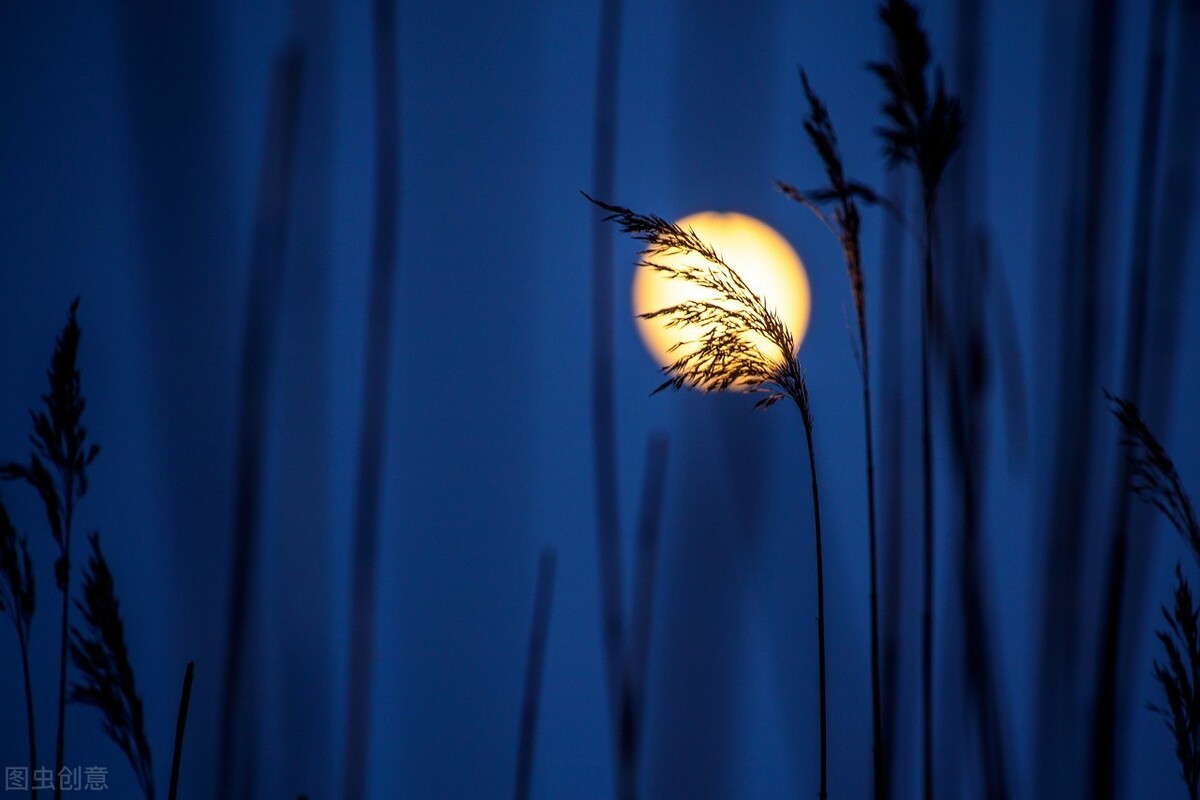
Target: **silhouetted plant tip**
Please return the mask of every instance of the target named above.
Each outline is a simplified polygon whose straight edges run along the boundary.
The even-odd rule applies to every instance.
[[[84,620],[83,627],[73,627],[70,649],[72,660],[82,678],[71,687],[70,701],[95,707],[103,714],[103,730],[126,756],[137,778],[145,799],[154,800],[154,787],[151,752],[145,733],[142,701],[137,692],[134,674],[125,641],[124,628],[112,575],[101,549],[98,534],[89,536],[92,550],[84,576],[83,598],[75,603]]]
[[[1200,610],[1196,606],[1188,583],[1177,563],[1173,609],[1161,608],[1168,629],[1156,631],[1165,653],[1165,664],[1156,660],[1154,664],[1154,677],[1163,690],[1166,705],[1148,704],[1149,709],[1162,715],[1176,742],[1176,754],[1181,767],[1181,776],[1187,786],[1191,800],[1197,800],[1200,783],[1200,686],[1196,683],[1200,675]]]
[[[1123,428],[1127,462],[1130,468],[1130,489],[1144,501],[1162,512],[1192,549],[1194,555],[1200,562],[1200,528],[1192,504],[1172,459],[1145,423],[1137,405],[1106,391],[1105,396],[1109,400],[1112,412]]]
[[[891,62],[872,62],[867,67],[881,78],[889,94],[882,111],[891,124],[876,129],[884,141],[884,154],[893,167],[907,162],[915,165],[921,176],[926,197],[932,196],[944,170],[960,143],[963,130],[962,110],[958,98],[946,93],[942,71],[936,69],[932,93],[928,87],[926,74],[933,55],[917,8],[905,0],[890,0],[880,6],[879,16],[890,33],[893,45],[893,56]]]

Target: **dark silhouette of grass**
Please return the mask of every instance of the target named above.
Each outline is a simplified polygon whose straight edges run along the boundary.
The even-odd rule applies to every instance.
[[[1140,148],[1131,258],[1130,284],[1127,299],[1123,395],[1133,404],[1139,403],[1142,394],[1141,368],[1145,351],[1151,239],[1154,220],[1159,132],[1161,122],[1167,24],[1167,0],[1155,0],[1152,7]],[[1116,508],[1113,514],[1107,570],[1107,584],[1102,595],[1105,604],[1098,651],[1099,674],[1092,727],[1091,794],[1097,797],[1112,795],[1108,787],[1115,783],[1119,750],[1115,744],[1119,708],[1118,687],[1124,604],[1127,598],[1130,513],[1129,494],[1123,490],[1130,477],[1130,461],[1121,458],[1116,465]]]
[[[858,338],[856,356],[862,384],[868,503],[871,704],[872,710],[872,753],[874,797],[880,800],[891,795],[883,766],[885,755],[883,748],[880,679],[874,438],[871,408],[870,352],[866,311],[866,293],[861,261],[860,235],[861,217],[856,200],[860,198],[870,203],[878,203],[882,200],[871,190],[846,178],[835,130],[825,105],[812,88],[803,69],[800,78],[810,110],[803,126],[824,165],[829,185],[820,189],[802,192],[783,182],[776,183],[784,193],[808,207],[837,237],[843,250],[856,316]],[[832,220],[821,208],[824,204],[833,204]]]
[[[18,534],[0,497],[0,611],[12,620],[17,634],[23,673],[30,769],[37,768],[35,720],[29,658],[29,645],[30,627],[35,610],[36,592],[32,561],[28,551],[27,539]],[[36,797],[36,789],[31,789],[31,797]]]
[[[168,800],[176,800],[178,792],[178,783],[182,759],[182,752],[194,675],[194,662],[189,662],[186,668],[178,711],[169,786]]]
[[[1200,611],[1196,607],[1181,568],[1176,565],[1177,582],[1173,614],[1162,608],[1169,631],[1158,631],[1158,637],[1167,655],[1166,665],[1155,662],[1153,674],[1162,687],[1167,701],[1166,708],[1151,704],[1150,708],[1162,714],[1176,740],[1176,752],[1191,799],[1196,800],[1200,776],[1200,685],[1196,682],[1200,674]],[[1172,459],[1145,422],[1137,405],[1131,401],[1105,392],[1111,411],[1118,421],[1123,432],[1129,476],[1128,490],[1164,515],[1190,548],[1194,557],[1200,563],[1200,522]]]
[[[375,115],[375,198],[363,400],[354,519],[354,547],[352,556],[349,685],[344,786],[345,800],[360,800],[366,796],[370,745],[369,737],[373,673],[379,519],[386,421],[387,394],[400,209],[400,96],[396,6],[395,0],[374,0],[372,24]]]
[[[97,445],[88,443],[82,416],[86,406],[77,361],[81,330],[76,318],[79,302],[77,298],[70,306],[68,320],[56,342],[48,372],[49,390],[42,398],[44,410],[30,412],[33,427],[30,440],[33,446],[28,463],[10,462],[0,465],[0,480],[20,480],[34,488],[43,502],[51,532],[59,554],[55,564],[55,578],[62,597],[55,776],[60,773],[64,762],[66,709],[66,688],[70,595],[70,547],[76,504],[87,492],[87,469],[100,451]],[[56,783],[55,800],[61,796],[62,786]]]
[[[662,319],[668,328],[695,325],[704,332],[698,340],[677,344],[678,358],[662,369],[667,378],[654,392],[692,388],[707,392],[731,389],[761,395],[754,408],[768,408],[785,397],[793,400],[800,412],[805,431],[811,479],[817,564],[820,756],[820,799],[827,798],[827,720],[823,561],[819,497],[813,437],[813,421],[806,378],[794,355],[795,343],[793,335],[763,297],[757,295],[711,246],[693,232],[654,215],[644,215],[587,197],[609,213],[605,220],[617,223],[623,231],[644,243],[638,268],[655,269],[670,279],[691,283],[716,295],[713,300],[690,300],[640,315],[645,319]],[[693,253],[708,262],[706,266],[663,264],[653,259],[672,253]],[[764,353],[748,337],[761,335],[777,353]]]
[[[299,110],[300,85],[304,62],[303,50],[291,44],[279,58],[274,67],[251,258],[249,295],[246,307],[240,387],[229,598],[227,610],[227,644],[224,669],[217,772],[218,797],[233,798],[238,721],[249,698],[243,696],[242,685],[249,617],[257,575],[260,532],[262,466],[265,444],[269,370],[282,283]]]
[[[889,124],[878,129],[890,167],[908,164],[914,166],[921,182],[924,221],[924,258],[922,314],[921,375],[924,570],[922,654],[922,740],[925,799],[932,800],[934,793],[933,735],[933,651],[935,563],[933,461],[930,410],[930,343],[935,295],[933,247],[938,187],[945,169],[960,143],[963,127],[962,113],[957,99],[945,91],[942,73],[936,70],[932,91],[927,82],[927,73],[933,56],[916,7],[905,0],[890,0],[880,6],[879,15],[892,41],[892,60],[868,65],[883,82],[888,95],[882,111]]]
[[[1200,678],[1200,613],[1181,568],[1177,565],[1173,609],[1161,608],[1168,629],[1156,631],[1165,653],[1165,663],[1154,662],[1154,676],[1163,691],[1167,705],[1148,704],[1149,709],[1162,715],[1176,742],[1176,755],[1181,767],[1181,776],[1187,787],[1190,800],[1197,800],[1200,787],[1200,686],[1197,682]]]
[[[555,548],[547,547],[542,549],[539,559],[534,605],[534,609],[527,654],[522,706],[514,796],[515,800],[528,800],[531,792],[535,740],[546,646],[553,601],[557,555]]]
[[[84,576],[83,597],[75,603],[84,621],[83,627],[72,627],[71,658],[82,679],[72,685],[70,696],[72,702],[93,706],[103,713],[103,728],[106,734],[126,755],[146,799],[153,800],[155,795],[151,752],[145,732],[142,701],[137,692],[134,674],[125,641],[124,628],[112,575],[101,549],[98,534],[89,536],[92,550]]]

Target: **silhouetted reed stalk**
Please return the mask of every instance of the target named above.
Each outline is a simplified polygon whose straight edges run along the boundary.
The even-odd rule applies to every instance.
[[[533,760],[545,653],[553,601],[557,553],[553,547],[544,547],[540,553],[534,602],[534,608],[527,653],[522,705],[514,795],[515,800],[528,800],[531,792]]]
[[[591,406],[596,500],[599,585],[601,597],[601,629],[605,663],[606,688],[616,773],[615,795],[623,800],[636,798],[636,778],[622,742],[624,636],[620,544],[620,523],[613,382],[613,248],[611,235],[598,212],[592,219],[592,301]],[[594,106],[592,193],[604,197],[612,196],[614,187],[619,53],[622,10],[622,0],[601,0]]]
[[[81,421],[86,402],[81,389],[77,359],[81,330],[76,319],[79,302],[77,298],[70,306],[68,321],[57,340],[48,372],[49,392],[42,396],[44,411],[30,411],[33,427],[30,439],[33,446],[28,463],[11,462],[0,465],[0,480],[20,480],[34,488],[43,502],[52,536],[58,549],[55,571],[56,582],[62,597],[55,776],[61,772],[64,761],[67,658],[69,642],[70,572],[70,545],[76,502],[87,493],[86,470],[99,452],[99,446],[87,444],[87,432]],[[55,798],[61,797],[62,785],[56,781]]]
[[[275,327],[283,284],[287,230],[292,198],[292,181],[304,58],[302,49],[292,44],[277,60],[273,73],[249,274],[250,280],[243,337],[233,518],[230,595],[227,611],[227,644],[224,669],[217,774],[218,795],[223,798],[233,797],[236,728],[240,713],[249,700],[241,691],[250,614],[256,580],[260,534],[262,468],[267,427],[268,384]]]
[[[644,244],[638,267],[656,270],[669,279],[691,283],[712,297],[699,297],[641,315],[642,319],[659,319],[668,329],[695,325],[702,332],[696,340],[680,342],[673,349],[677,359],[662,369],[667,378],[654,392],[691,388],[706,392],[733,390],[762,395],[754,408],[768,408],[785,397],[794,400],[804,424],[812,485],[817,571],[820,753],[820,798],[827,798],[827,718],[822,537],[817,476],[812,432],[813,422],[806,379],[794,355],[795,339],[781,319],[720,255],[692,231],[653,215],[645,215],[589,198],[592,202],[609,212],[605,218]],[[698,255],[706,265],[658,263],[656,257],[680,253]],[[764,352],[751,336],[765,339],[771,352]]]
[[[871,63],[868,68],[882,79],[888,94],[883,110],[890,125],[877,129],[884,141],[884,152],[891,167],[906,163],[914,165],[921,181],[923,214],[923,271],[921,361],[921,405],[923,502],[922,689],[922,740],[925,799],[932,800],[934,792],[933,735],[933,653],[935,567],[933,459],[930,402],[930,347],[935,299],[934,230],[938,188],[943,172],[960,143],[963,124],[959,100],[945,92],[942,73],[936,70],[933,92],[929,90],[926,76],[932,53],[916,8],[906,0],[890,0],[880,6],[879,15],[892,38],[892,61]]]
[[[30,770],[37,769],[35,721],[29,662],[29,641],[30,627],[35,608],[35,585],[32,562],[28,550],[26,537],[18,536],[1,498],[0,501],[0,612],[5,613],[13,621],[18,639],[23,674]],[[36,788],[31,788],[31,797],[36,797]]]
[[[125,754],[134,772],[146,800],[153,800],[155,794],[151,752],[144,728],[144,715],[125,641],[124,628],[112,575],[102,552],[98,535],[92,534],[89,538],[93,550],[84,575],[83,597],[75,605],[84,619],[84,626],[73,628],[70,649],[72,660],[83,679],[73,684],[70,696],[72,702],[93,706],[103,713],[103,731]],[[56,788],[61,791],[63,782],[56,780]]]
[[[875,475],[870,378],[870,353],[866,312],[865,283],[862,270],[859,235],[861,220],[856,197],[873,204],[881,201],[875,193],[864,186],[847,179],[841,159],[837,136],[825,105],[811,87],[806,74],[801,70],[801,80],[809,108],[804,128],[824,165],[829,182],[827,187],[804,192],[782,182],[776,183],[784,193],[806,206],[828,227],[841,244],[856,315],[858,339],[856,356],[862,385],[868,506],[870,609],[870,659],[872,722],[872,752],[874,796],[879,799],[889,796],[883,765],[885,755],[883,751],[880,686]],[[832,220],[821,208],[824,204],[833,204]]]
[[[400,209],[400,122],[396,0],[374,0],[372,22],[376,143],[374,217],[366,350],[354,525],[350,614],[350,652],[344,796],[347,800],[362,800],[366,795],[369,768],[370,720],[373,673],[378,541],[391,337]]]
[[[178,781],[181,767],[183,743],[190,703],[190,699],[194,675],[194,662],[189,662],[186,668],[177,717],[170,777],[168,800],[177,800]]]
[[[1166,708],[1151,704],[1150,708],[1162,714],[1176,741],[1176,753],[1190,797],[1195,800],[1200,782],[1200,666],[1200,612],[1196,607],[1181,568],[1176,566],[1177,582],[1173,614],[1162,608],[1170,632],[1158,631],[1158,637],[1167,655],[1167,666],[1155,662],[1154,673],[1167,699]],[[1194,558],[1200,563],[1200,525],[1190,498],[1171,458],[1144,421],[1137,404],[1105,392],[1111,410],[1122,428],[1129,478],[1128,490],[1165,516],[1191,550]]]
[[[1141,374],[1145,345],[1145,328],[1148,297],[1151,237],[1154,218],[1156,177],[1158,170],[1158,144],[1162,105],[1167,13],[1167,0],[1155,0],[1152,7],[1147,69],[1145,81],[1137,193],[1135,204],[1127,314],[1123,393],[1128,402],[1138,404],[1141,396]],[[1116,742],[1118,708],[1119,652],[1123,629],[1123,614],[1126,597],[1129,543],[1130,505],[1124,488],[1129,480],[1129,462],[1123,458],[1116,465],[1116,508],[1113,515],[1107,581],[1103,596],[1105,604],[1098,655],[1099,674],[1092,729],[1091,797],[1113,797],[1119,753]]]

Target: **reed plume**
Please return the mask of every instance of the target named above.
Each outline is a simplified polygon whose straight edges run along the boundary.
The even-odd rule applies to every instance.
[[[0,498],[0,611],[11,618],[16,630],[22,664],[27,717],[27,732],[29,751],[29,769],[37,768],[35,722],[28,650],[31,623],[35,608],[36,593],[32,562],[25,537],[18,535],[4,504]],[[36,789],[31,789],[31,797],[36,797]]]
[[[103,713],[103,731],[126,755],[146,799],[154,800],[154,786],[151,752],[145,733],[142,701],[137,692],[134,674],[125,641],[124,628],[112,575],[101,549],[98,533],[89,537],[92,550],[84,575],[83,598],[75,602],[84,622],[83,627],[72,627],[71,658],[82,678],[72,685],[70,697],[72,702],[93,706]]]
[[[795,338],[777,314],[710,245],[702,240],[694,232],[654,215],[644,215],[587,197],[609,214],[604,220],[617,223],[623,232],[644,243],[638,266],[656,270],[669,279],[687,282],[713,293],[712,299],[693,299],[640,315],[645,319],[661,319],[669,329],[696,325],[704,331],[697,340],[680,342],[671,349],[678,357],[662,369],[667,378],[654,392],[692,388],[707,392],[735,389],[760,396],[754,408],[767,408],[786,397],[793,400],[800,412],[805,430],[812,488],[817,569],[820,718],[820,798],[827,798],[827,719],[824,615],[823,563],[819,497],[813,438],[813,420],[806,378],[794,355]],[[664,263],[654,259],[677,253],[700,255],[706,265]],[[768,355],[755,340],[760,337],[768,343]]]
[[[861,217],[856,198],[872,203],[881,202],[879,197],[867,187],[847,179],[841,158],[838,139],[826,106],[812,88],[804,70],[799,74],[810,110],[803,127],[826,168],[828,186],[804,192],[779,180],[776,185],[788,196],[804,205],[828,227],[841,244],[856,315],[858,338],[856,356],[862,383],[868,500],[869,572],[870,586],[870,646],[872,701],[872,752],[874,796],[878,799],[889,796],[885,770],[882,737],[877,576],[877,538],[873,434],[870,381],[870,352],[867,326],[865,281],[862,270],[860,240]],[[832,214],[827,214],[822,208],[827,204],[833,204]]]
[[[921,181],[924,218],[923,235],[924,260],[922,309],[921,370],[924,577],[922,627],[922,743],[925,799],[932,800],[934,794],[932,720],[934,577],[935,568],[933,466],[930,402],[930,362],[929,343],[933,326],[935,281],[933,251],[935,212],[939,182],[962,137],[963,121],[959,100],[945,91],[942,72],[935,70],[932,92],[926,78],[933,55],[916,7],[905,0],[889,0],[881,5],[878,13],[892,41],[892,61],[871,63],[867,67],[881,79],[888,96],[882,109],[888,124],[876,129],[884,143],[884,154],[891,168],[910,163],[916,170]]]
[[[1200,609],[1196,606],[1188,583],[1177,563],[1173,610],[1162,607],[1162,614],[1168,629],[1155,632],[1165,651],[1165,663],[1154,662],[1154,678],[1162,688],[1166,705],[1148,704],[1148,708],[1163,717],[1176,742],[1176,755],[1181,767],[1181,776],[1187,786],[1190,800],[1197,800],[1200,787],[1200,685],[1196,684],[1200,676]]]
[[[54,567],[57,586],[62,596],[60,632],[60,652],[55,775],[60,774],[64,762],[67,655],[68,649],[70,581],[70,544],[76,503],[85,495],[88,487],[86,471],[98,454],[99,446],[87,443],[87,430],[82,424],[82,416],[86,406],[77,361],[81,330],[76,318],[79,302],[77,298],[70,306],[68,320],[57,340],[48,371],[49,391],[41,397],[45,409],[30,412],[32,423],[30,441],[33,447],[28,463],[12,462],[0,464],[0,480],[19,480],[33,487],[43,502],[49,526],[59,554]],[[55,785],[55,798],[61,798],[62,785]]]
[[[1200,672],[1200,614],[1181,568],[1177,565],[1174,610],[1161,609],[1169,629],[1156,632],[1166,654],[1166,664],[1154,662],[1154,675],[1166,698],[1166,706],[1150,704],[1150,709],[1161,714],[1176,740],[1176,753],[1191,800],[1196,800],[1200,779],[1200,686],[1196,683]],[[1194,556],[1200,563],[1200,527],[1192,504],[1172,459],[1145,422],[1136,403],[1105,391],[1111,411],[1121,425],[1129,475],[1129,490],[1164,515],[1192,550]]]

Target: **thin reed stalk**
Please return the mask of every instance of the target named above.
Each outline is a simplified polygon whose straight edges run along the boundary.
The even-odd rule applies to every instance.
[[[926,76],[933,55],[916,7],[905,0],[890,0],[880,6],[879,15],[892,38],[892,61],[871,63],[868,68],[881,79],[889,95],[883,109],[888,125],[878,129],[890,167],[912,163],[921,179],[923,215],[923,270],[921,346],[921,415],[923,524],[922,653],[922,756],[925,800],[934,797],[933,684],[934,599],[936,552],[934,533],[935,511],[930,389],[931,378],[930,353],[935,298],[934,229],[939,181],[961,140],[963,124],[961,108],[957,98],[945,92],[942,74],[937,69],[932,92]]]
[[[184,737],[190,703],[190,699],[194,675],[194,662],[189,662],[186,668],[177,717],[169,786],[168,800],[177,800],[179,775],[181,766]]]
[[[533,762],[542,679],[554,591],[557,554],[554,548],[545,546],[540,553],[535,592],[534,609],[527,654],[522,706],[514,796],[514,800],[528,800],[531,794]]]
[[[860,232],[861,216],[855,198],[871,203],[881,202],[880,198],[864,186],[847,179],[840,155],[837,136],[825,105],[812,88],[805,73],[801,70],[801,80],[809,108],[804,124],[805,130],[823,162],[829,182],[827,187],[803,193],[788,184],[776,182],[783,192],[809,208],[837,237],[842,248],[856,315],[858,339],[856,355],[862,386],[868,502],[867,507],[869,556],[870,658],[872,724],[872,781],[874,798],[880,800],[888,796],[888,786],[883,777],[885,755],[883,747],[880,672],[877,559],[877,541],[874,442],[871,406],[870,354],[866,309],[866,293],[861,261]],[[832,203],[834,208],[831,220],[821,208],[823,203]]]
[[[644,319],[657,319],[670,329],[694,325],[703,332],[697,340],[679,343],[674,361],[661,369],[666,378],[653,392],[691,388],[706,392],[732,390],[761,396],[754,408],[767,408],[786,397],[795,401],[804,423],[812,481],[817,566],[820,760],[819,798],[827,798],[827,717],[823,561],[818,490],[812,432],[812,418],[807,382],[795,356],[795,339],[786,325],[772,309],[713,248],[691,231],[654,215],[644,215],[590,198],[592,202],[609,213],[604,220],[617,223],[623,231],[646,245],[640,255],[639,267],[658,271],[669,279],[687,282],[712,295],[712,299],[693,299],[640,315]],[[696,254],[707,263],[703,266],[655,261],[670,253]],[[764,351],[751,337],[761,337],[769,344]]]
[[[224,666],[217,773],[218,797],[233,798],[235,758],[240,749],[237,743],[238,722],[249,699],[242,692],[250,614],[257,575],[261,509],[261,490],[268,398],[268,380],[275,323],[280,302],[299,110],[300,86],[304,61],[302,49],[292,44],[276,62],[273,73],[250,268],[250,282],[243,338],[233,519],[233,541],[230,566],[231,578],[227,611],[227,646]]]
[[[350,630],[344,795],[345,800],[362,800],[366,795],[369,770],[370,718],[373,675],[378,543],[391,337],[400,209],[400,96],[396,1],[374,0],[372,21],[376,144],[374,217],[362,415],[359,444],[351,581]]]

